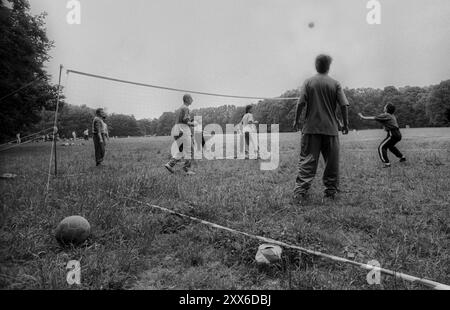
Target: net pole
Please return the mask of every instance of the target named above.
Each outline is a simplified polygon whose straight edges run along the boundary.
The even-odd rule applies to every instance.
[[[56,177],[57,175],[57,154],[56,135],[56,130],[58,118],[59,103],[60,99],[61,85],[61,78],[63,66],[61,63],[59,73],[58,90],[56,106],[55,117],[53,135],[53,139],[54,159],[54,173]]]

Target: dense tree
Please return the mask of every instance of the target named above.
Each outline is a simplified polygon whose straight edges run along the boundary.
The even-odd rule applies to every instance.
[[[0,76],[0,98],[7,97],[0,101],[0,108],[2,112],[0,116],[0,139],[4,140],[15,135],[16,132],[29,130],[32,125],[40,120],[41,108],[54,109],[57,90],[55,86],[50,85],[48,76],[44,70],[44,65],[49,59],[48,53],[54,43],[47,38],[44,21],[45,13],[35,16],[30,15],[28,0],[0,0]],[[22,87],[23,90],[11,96],[5,97]],[[37,81],[30,85],[32,81]]]
[[[111,136],[125,137],[126,136],[140,136],[141,132],[137,122],[134,116],[125,115],[121,114],[112,114],[107,118],[106,122],[108,126],[109,134]]]
[[[375,115],[381,113],[382,111],[383,90],[378,89],[366,88],[360,88],[356,89],[345,89],[344,91],[346,95],[350,105],[349,114],[349,120],[350,128],[354,129],[373,128],[379,128],[380,126],[374,122],[364,122],[358,117],[358,113],[362,112],[361,113],[369,115]]]
[[[77,136],[81,136],[84,130],[88,129],[90,130],[93,118],[95,113],[94,110],[84,105],[80,106],[66,105],[61,110],[58,121],[58,127],[59,133],[61,137],[72,137],[72,132],[75,132]]]
[[[138,126],[140,131],[140,135],[144,136],[151,135],[155,135],[158,123],[158,119],[142,119],[137,121]]]
[[[232,119],[235,114],[236,110],[236,106],[230,105],[226,105],[218,107],[204,108],[196,109],[192,110],[192,116],[202,116],[202,122],[204,126],[208,124],[219,124],[225,131],[225,126],[232,123]]]
[[[429,96],[429,98],[426,104],[426,112],[430,122],[434,126],[450,126],[450,80],[442,82],[438,85],[433,88]]]

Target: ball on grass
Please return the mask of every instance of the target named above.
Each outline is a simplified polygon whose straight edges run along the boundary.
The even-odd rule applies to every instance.
[[[89,237],[90,233],[90,225],[88,221],[84,218],[80,216],[70,216],[63,219],[58,225],[55,232],[55,236],[57,241],[62,245],[69,245],[71,244],[78,245],[82,243]]]

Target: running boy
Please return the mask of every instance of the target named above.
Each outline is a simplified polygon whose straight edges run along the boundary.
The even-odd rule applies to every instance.
[[[391,165],[389,159],[387,155],[388,148],[394,155],[400,159],[400,162],[404,162],[407,160],[403,155],[397,148],[395,145],[402,139],[402,135],[401,135],[397,120],[394,114],[395,110],[395,106],[389,103],[384,106],[384,113],[377,116],[363,116],[362,113],[359,113],[360,118],[366,120],[375,120],[381,123],[384,127],[387,132],[387,136],[380,144],[378,148],[378,153],[382,162],[383,162],[385,167],[390,167]]]
[[[195,173],[191,171],[192,157],[192,129],[191,127],[195,126],[195,122],[191,118],[189,108],[193,101],[192,97],[188,94],[183,96],[183,105],[178,109],[177,114],[176,125],[175,123],[177,134],[173,137],[177,143],[178,147],[178,152],[171,157],[170,161],[164,166],[169,172],[174,173],[173,169],[177,162],[184,158],[184,164],[183,169],[187,175],[194,175]],[[186,125],[190,127],[187,127],[182,125]]]

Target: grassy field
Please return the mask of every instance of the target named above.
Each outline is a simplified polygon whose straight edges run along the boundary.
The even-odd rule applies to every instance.
[[[58,148],[60,177],[51,179],[49,196],[45,198],[50,143],[30,144],[0,153],[0,173],[16,173],[18,178],[0,181],[1,204],[0,233],[0,288],[7,289],[304,289],[422,289],[426,287],[382,275],[381,285],[369,286],[366,281],[367,271],[285,249],[282,263],[265,268],[256,265],[254,258],[259,242],[182,219],[122,198],[131,197],[236,229],[344,257],[351,257],[365,263],[376,258],[383,267],[450,284],[450,128],[403,130],[404,139],[398,146],[408,158],[406,165],[394,161],[391,169],[382,169],[376,148],[384,134],[382,130],[362,131],[341,137],[341,192],[339,200],[329,205],[322,205],[321,163],[311,193],[311,199],[305,206],[297,207],[290,202],[295,179],[299,146],[299,134],[281,134],[280,139],[280,167],[273,171],[261,171],[257,161],[233,160],[199,161],[193,166],[198,175],[187,177],[180,173],[171,175],[162,166],[168,159],[171,140],[167,137],[116,139],[108,142],[105,167],[94,167],[92,141],[86,144]],[[62,249],[54,239],[53,231],[62,218],[77,214],[88,219],[92,227],[92,236],[82,247]],[[71,259],[81,260],[81,286],[70,287],[66,281],[66,264]]]

